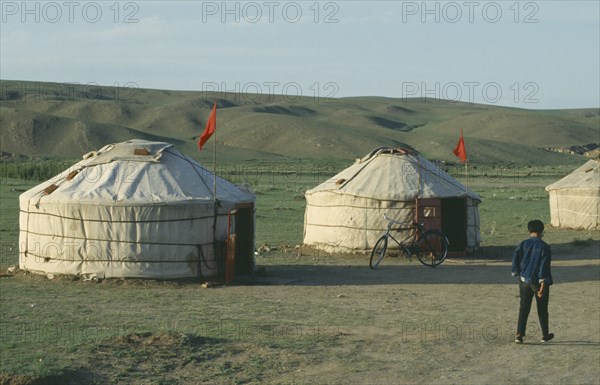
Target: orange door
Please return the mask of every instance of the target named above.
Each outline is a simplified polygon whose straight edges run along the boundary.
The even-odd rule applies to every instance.
[[[441,199],[437,198],[417,198],[416,203],[416,221],[424,225],[424,230],[435,229],[442,230],[442,208]]]

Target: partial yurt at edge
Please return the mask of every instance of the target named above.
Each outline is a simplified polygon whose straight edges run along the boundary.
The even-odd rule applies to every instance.
[[[590,160],[565,177],[547,186],[546,190],[549,194],[549,200],[551,220],[552,226],[559,227],[579,229],[600,229],[600,160]]]
[[[357,252],[370,251],[387,226],[384,214],[408,224],[417,220],[429,228],[440,228],[449,239],[449,251],[458,253],[467,251],[480,244],[480,221],[478,205],[481,201],[480,197],[415,151],[401,148],[379,148],[323,183],[305,193],[306,205],[304,224],[304,244],[330,252]]]
[[[19,198],[20,210],[19,264],[21,269],[36,273],[76,275],[86,278],[114,278],[131,277],[165,279],[193,277],[204,279],[223,273],[225,243],[231,233],[236,233],[235,274],[253,273],[254,265],[254,195],[250,191],[216,176],[216,201],[214,195],[215,175],[207,170],[202,165],[178,151],[170,143],[131,140],[126,142],[108,145],[97,151],[85,155],[84,159],[50,180],[23,193]]]

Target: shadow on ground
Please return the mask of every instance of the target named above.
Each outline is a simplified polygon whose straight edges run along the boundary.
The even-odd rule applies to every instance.
[[[244,285],[281,285],[314,286],[359,285],[421,284],[488,284],[492,285],[516,283],[516,278],[511,276],[510,265],[504,264],[458,264],[446,263],[434,268],[413,264],[405,265],[381,266],[376,270],[372,270],[366,265],[362,266],[286,265],[275,265],[267,267],[268,277],[247,276],[237,278],[237,284]],[[600,266],[596,264],[584,264],[575,266],[553,266],[552,271],[555,284],[600,280]]]

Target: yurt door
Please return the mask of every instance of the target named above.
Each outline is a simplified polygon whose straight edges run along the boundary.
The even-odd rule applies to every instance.
[[[442,206],[441,199],[435,198],[417,198],[416,203],[416,221],[423,224],[425,230],[432,229],[442,229],[442,211],[441,213]]]
[[[254,209],[253,204],[240,204],[235,206],[235,209],[229,212],[229,219],[226,264],[226,282],[230,281],[236,276],[248,274],[252,274],[254,267]]]
[[[236,234],[237,210],[233,210],[228,212],[228,230],[226,250],[225,271],[225,282],[226,284],[232,281],[235,277],[235,268],[236,246]]]

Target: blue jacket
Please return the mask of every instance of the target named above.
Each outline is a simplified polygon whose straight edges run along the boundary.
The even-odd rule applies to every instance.
[[[551,247],[541,239],[536,237],[532,237],[521,242],[514,251],[512,263],[512,276],[520,275],[522,281],[529,283],[538,283],[543,281],[547,286],[553,283],[551,272]]]

